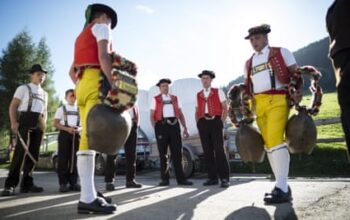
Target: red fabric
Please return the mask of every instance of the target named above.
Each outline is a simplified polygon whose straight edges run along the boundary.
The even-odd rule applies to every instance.
[[[75,43],[74,64],[75,67],[86,66],[99,66],[98,49],[98,45],[96,37],[93,35],[92,31],[92,27],[95,23],[92,23],[87,26],[84,29],[77,38]],[[110,51],[112,51],[112,44],[111,42],[109,46]]]
[[[219,96],[219,90],[215,88],[211,88],[211,90],[209,96],[207,97],[208,107],[208,114],[211,116],[221,116],[223,111]],[[198,118],[202,118],[205,117],[205,108],[206,100],[204,96],[203,91],[201,91],[197,93],[197,114]]]
[[[283,84],[288,84],[290,81],[291,76],[292,78],[292,73],[290,73],[284,61],[283,57],[281,53],[281,48],[277,47],[270,47],[270,49],[268,61],[271,65],[277,79]],[[245,84],[246,85],[248,89],[248,93],[251,94],[252,92],[252,84],[251,80],[252,72],[252,64],[253,54],[246,62],[246,67],[248,74]]]
[[[155,121],[159,121],[163,119],[163,105],[162,94],[160,94],[154,97],[156,102],[156,106],[154,114],[154,116],[153,116]],[[174,109],[175,117],[178,118],[180,117],[180,110],[179,108],[177,96],[173,95],[170,95],[171,97],[172,104]]]

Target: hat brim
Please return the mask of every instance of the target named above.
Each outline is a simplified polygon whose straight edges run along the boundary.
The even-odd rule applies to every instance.
[[[215,75],[206,73],[202,73],[198,74],[198,76],[200,79],[203,75],[207,75],[211,77],[211,79],[214,79],[215,77]]]
[[[244,39],[248,40],[248,38],[249,40],[251,36],[261,34],[267,34],[271,32],[271,30],[266,30],[268,31],[261,31],[247,35]]]
[[[117,18],[117,12],[116,14],[115,10],[108,6],[103,4],[93,4],[91,9],[92,13],[97,12],[103,12],[107,14],[111,19],[111,28],[114,29],[116,27],[118,19]],[[90,20],[89,22],[91,22]]]
[[[159,86],[163,83],[171,84],[171,81],[166,79],[163,79],[159,81],[156,85],[156,86],[161,87]]]

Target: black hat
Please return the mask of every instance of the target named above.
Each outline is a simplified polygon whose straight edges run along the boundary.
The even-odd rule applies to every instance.
[[[47,74],[47,70],[42,68],[43,67],[39,64],[34,64],[29,71],[30,74],[34,74],[32,73],[40,71],[38,72],[45,72],[43,73]]]
[[[112,30],[117,24],[117,14],[115,11],[115,10],[108,6],[103,4],[92,4],[88,6],[85,12],[86,24],[90,23],[92,20],[92,14],[96,12],[103,12],[107,14],[111,19],[112,20],[111,25]]]
[[[199,74],[198,75],[199,79],[200,78],[204,75],[207,75],[211,77],[211,79],[214,79],[215,77],[215,73],[212,71],[208,70],[204,70]]]
[[[266,24],[261,24],[263,25],[256,26],[249,29],[248,32],[249,33],[248,36],[245,37],[245,39],[249,39],[252,35],[261,34],[267,34],[271,32],[271,30],[270,25]]]
[[[157,82],[156,86],[160,87],[160,84],[165,83],[171,84],[171,80],[168,78],[162,78],[164,79],[160,79],[158,83]]]

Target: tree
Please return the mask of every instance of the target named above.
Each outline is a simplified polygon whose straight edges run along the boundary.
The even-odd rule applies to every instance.
[[[29,70],[34,63],[40,63],[46,67],[49,71],[47,78],[43,86],[48,93],[49,105],[49,112],[55,111],[52,109],[58,106],[58,99],[55,95],[55,91],[53,87],[52,75],[54,70],[50,60],[50,52],[48,47],[44,38],[42,38],[36,46],[27,30],[23,30],[14,37],[9,43],[6,49],[2,50],[3,54],[0,58],[0,95],[1,99],[0,112],[0,146],[6,145],[8,142],[8,135],[10,126],[8,114],[8,108],[16,88],[20,85],[29,82]],[[49,131],[53,130],[51,124],[49,123],[48,130]],[[52,114],[50,114],[49,122],[52,121]]]

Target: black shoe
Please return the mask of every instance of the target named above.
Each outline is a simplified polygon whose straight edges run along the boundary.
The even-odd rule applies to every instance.
[[[101,192],[97,191],[97,196],[105,200],[107,203],[112,204],[112,198],[107,196],[104,196]]]
[[[1,195],[4,196],[11,196],[15,194],[15,188],[13,187],[5,187],[4,190],[3,190]]]
[[[69,190],[69,189],[66,184],[61,184],[59,188],[59,192],[68,192]]]
[[[134,180],[126,182],[126,188],[141,188],[142,186],[143,185],[139,183]]]
[[[176,184],[180,185],[187,186],[193,185],[193,182],[192,181],[184,180],[185,181],[181,181]]]
[[[81,191],[81,187],[80,184],[73,184],[75,185],[70,185],[69,188],[69,190],[74,191],[80,192]]]
[[[280,189],[276,187],[271,191],[273,192],[269,193],[266,193],[264,197],[264,202],[268,204],[281,203],[290,202],[292,199],[291,192],[290,188],[288,188],[288,192],[284,192]]]
[[[116,212],[117,206],[114,204],[110,204],[106,203],[103,199],[99,198],[96,198],[93,202],[89,203],[86,203],[79,201],[78,206],[78,213],[81,214],[112,214],[115,210]]]
[[[219,183],[218,180],[207,179],[203,184],[203,186],[207,186],[216,185]]]
[[[220,187],[223,188],[228,188],[230,185],[229,181],[225,179],[223,179],[222,181],[221,179],[221,183]]]
[[[170,184],[169,181],[170,180],[163,180],[157,185],[162,186],[168,186]]]
[[[114,191],[115,189],[115,185],[112,183],[106,183],[106,191]]]
[[[23,186],[20,188],[20,192],[23,193],[33,192],[34,193],[38,193],[43,191],[43,188],[35,185],[30,185],[32,186]]]

